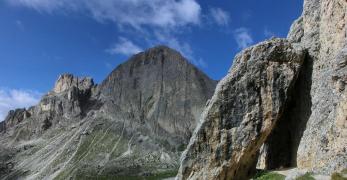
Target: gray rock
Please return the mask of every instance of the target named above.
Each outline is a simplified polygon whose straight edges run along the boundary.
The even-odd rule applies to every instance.
[[[346,54],[347,29],[346,26],[347,18],[346,14],[347,4],[346,0],[305,0],[301,25],[292,27],[291,32],[304,32],[301,39],[297,41],[308,50],[308,57],[312,63],[312,71],[307,72],[307,76],[311,76],[312,79],[310,88],[311,104],[310,109],[306,112],[310,114],[307,121],[306,128],[301,139],[297,154],[297,164],[299,168],[306,169],[320,173],[329,174],[335,171],[339,171],[347,167],[347,156],[346,115],[347,117],[346,104],[345,78],[347,72],[345,68]],[[288,39],[298,39],[296,33],[291,33]],[[301,113],[297,110],[295,113]]]
[[[159,46],[134,56],[128,61],[120,65],[99,85],[94,85],[92,78],[80,78],[69,74],[65,74],[59,77],[52,91],[45,95],[37,105],[26,110],[18,110],[11,112],[4,123],[0,124],[0,159],[10,150],[12,152],[11,157],[4,162],[0,161],[0,179],[16,179],[20,178],[31,179],[78,179],[103,177],[118,178],[126,176],[151,176],[157,173],[177,170],[179,155],[188,142],[194,128],[208,98],[212,96],[216,83],[191,64],[177,52],[167,47]],[[11,167],[6,166],[6,162],[11,162]]]
[[[147,51],[136,55],[113,71],[100,86],[101,98],[114,106],[121,111],[131,115],[133,121],[139,124],[138,128],[148,131],[144,134],[151,134],[160,139],[167,141],[171,145],[176,145],[187,144],[193,130],[195,129],[197,120],[200,116],[206,102],[212,95],[215,88],[216,82],[212,81],[203,73],[187,61],[177,52],[164,46],[158,46]],[[114,114],[113,109],[106,109],[107,114]]]
[[[245,50],[236,57],[233,65],[228,74],[218,85],[215,93],[204,111],[201,121],[194,133],[188,146],[187,150],[183,153],[181,165],[177,179],[245,179],[251,174],[257,160],[257,152],[273,129],[277,121],[283,112],[296,80],[305,57],[304,51],[300,48],[283,39],[272,39]]]
[[[54,93],[61,93],[68,90],[73,89],[71,88],[75,87],[81,91],[86,91],[91,89],[94,85],[93,79],[88,77],[84,78],[81,78],[75,77],[71,74],[62,74],[58,79],[53,90]]]
[[[347,73],[346,65],[347,59],[346,51],[347,33],[346,24],[347,20],[346,16],[347,2],[342,0],[305,0],[304,7],[304,11],[301,17],[293,23],[288,36],[289,41],[299,44],[308,51],[304,66],[300,74],[293,93],[293,97],[278,124],[265,143],[261,150],[261,154],[258,164],[258,168],[271,169],[290,167],[297,167],[300,169],[306,169],[315,173],[329,175],[347,168],[347,139],[346,118],[347,114],[346,107],[346,92],[345,88]]]
[[[29,118],[31,116],[30,112],[29,112],[25,109],[17,109],[15,110],[11,110],[8,114],[4,121],[2,122],[0,122],[1,123],[0,128],[0,133],[6,131],[6,129],[10,128],[18,124],[24,120],[25,119]]]

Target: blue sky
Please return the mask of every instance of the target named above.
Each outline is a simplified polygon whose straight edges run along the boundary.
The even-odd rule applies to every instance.
[[[1,0],[0,6],[0,120],[4,117],[8,110],[19,107],[25,107],[36,103],[41,95],[52,89],[55,81],[60,74],[68,72],[80,76],[91,76],[99,84],[117,65],[125,61],[133,54],[159,44],[167,45],[179,51],[192,62],[214,79],[221,79],[226,73],[232,64],[232,60],[236,53],[246,47],[274,36],[285,38],[292,22],[300,15],[302,10],[303,0],[180,0],[17,0]]]

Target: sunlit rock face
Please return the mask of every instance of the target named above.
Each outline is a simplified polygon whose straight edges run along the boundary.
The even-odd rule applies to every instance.
[[[64,74],[59,77],[52,91],[43,96],[38,105],[25,110],[17,110],[10,113],[6,121],[0,125],[0,179],[68,179],[109,178],[114,179],[128,177],[154,176],[171,173],[177,171],[180,155],[186,146],[207,101],[213,94],[216,83],[199,70],[176,51],[164,46],[158,46],[133,56],[130,60],[120,65],[99,85],[95,85],[91,78],[74,76],[70,74]]]
[[[288,38],[300,43],[306,50],[307,48],[312,71],[310,75],[312,80],[310,89],[311,107],[307,112],[310,114],[307,120],[297,153],[297,167],[327,174],[347,168],[347,148],[346,127],[345,125],[347,114],[345,110],[346,94],[344,87],[347,73],[346,68],[346,55],[347,31],[346,27],[347,19],[347,1],[343,0],[305,0],[303,13],[300,21],[293,26],[291,32],[299,31],[303,32],[300,39],[294,38],[298,34],[294,33],[290,33]]]
[[[77,77],[75,77],[71,74],[62,74],[57,81],[53,90],[54,93],[60,93],[73,88],[74,87],[75,87],[82,91],[85,90],[91,89],[94,84],[93,79],[86,77],[81,78]]]
[[[196,128],[196,123],[199,118],[207,100],[212,96],[215,88],[216,82],[211,80],[199,70],[187,61],[176,51],[164,46],[158,46],[147,51],[136,55],[113,71],[100,86],[101,99],[113,104],[123,112],[133,116],[133,120],[140,124],[142,130],[142,126],[149,127],[152,134],[158,138],[167,140],[169,144],[187,144],[192,132]],[[105,112],[112,114],[113,109],[105,109]]]
[[[237,74],[252,73],[255,66],[243,65],[239,57],[249,57],[247,51],[254,52],[253,48],[263,45],[262,43],[239,54],[230,72],[219,84],[210,104],[206,107],[202,118],[202,122],[197,128],[186,151],[183,155],[178,179],[243,179],[250,175],[255,168],[272,169],[295,167],[322,174],[331,174],[347,168],[347,151],[346,124],[347,120],[346,105],[346,79],[347,75],[346,64],[347,31],[346,27],[347,19],[346,13],[347,5],[347,0],[305,0],[303,14],[292,25],[286,43],[293,47],[300,47],[306,52],[306,56],[301,56],[302,64],[296,69],[294,79],[287,75],[290,84],[279,100],[271,97],[271,101],[257,100],[254,104],[279,101],[285,106],[273,106],[279,103],[269,103],[271,108],[280,107],[271,114],[276,116],[271,123],[266,123],[267,116],[259,116],[250,118],[250,112],[263,112],[266,107],[250,106],[243,101],[255,102],[249,96],[256,93],[248,93],[251,89],[242,87],[242,78],[234,78]],[[247,111],[241,111],[238,105],[228,106],[239,101],[240,107],[251,109]],[[249,76],[248,81],[260,81],[258,76]],[[282,51],[275,55],[291,56],[290,52]],[[274,88],[273,92],[280,91],[281,86],[271,86],[279,89]],[[258,56],[260,62],[265,59],[259,53],[254,59]],[[270,79],[266,79],[268,85],[274,82]],[[246,128],[251,125],[256,125],[252,128]],[[271,59],[272,55],[266,58]]]
[[[192,137],[187,149],[182,156],[182,162],[178,176],[178,179],[245,179],[251,174],[257,161],[257,152],[266,139],[285,110],[288,100],[298,76],[305,58],[305,53],[300,46],[297,46],[284,39],[272,39],[245,50],[235,57],[234,64],[227,76],[220,81],[214,95],[204,111],[201,122],[198,126]]]

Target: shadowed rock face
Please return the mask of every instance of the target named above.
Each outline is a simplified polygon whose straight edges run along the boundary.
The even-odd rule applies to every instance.
[[[270,170],[294,167],[298,166],[297,165],[296,157],[297,155],[298,147],[304,131],[306,128],[306,124],[311,114],[311,108],[312,106],[310,93],[312,81],[311,77],[312,71],[312,60],[307,55],[301,69],[293,90],[290,95],[285,109],[283,114],[276,124],[273,130],[260,150],[260,155],[259,160],[257,166],[258,169],[263,169]]]
[[[312,78],[312,82],[309,94],[312,100],[311,112],[297,152],[297,167],[327,174],[347,168],[347,148],[346,123],[347,112],[345,107],[346,101],[346,94],[345,85],[347,73],[346,68],[346,56],[347,30],[346,26],[347,22],[347,0],[305,0],[304,7],[304,11],[300,20],[295,23],[288,38],[299,43],[308,50],[308,56],[312,61],[312,71],[310,75]],[[294,32],[301,31],[300,35]],[[294,37],[302,37],[298,39]]]
[[[300,90],[295,93],[291,109],[287,109],[287,115],[281,121],[286,128],[278,128],[279,133],[275,133],[265,145],[267,146],[262,154],[263,160],[268,162],[262,167],[269,169],[292,166],[297,166],[302,169],[327,174],[347,168],[347,130],[346,122],[347,112],[345,107],[346,97],[345,87],[347,74],[346,67],[346,54],[347,30],[346,26],[347,20],[346,12],[347,6],[347,1],[343,0],[305,0],[303,15],[293,24],[288,37],[289,40],[302,46],[308,51],[305,68],[302,72],[298,83],[296,89]],[[281,147],[283,149],[291,149],[292,152],[280,152]],[[282,157],[287,157],[284,161],[278,158],[280,153]],[[279,139],[289,139],[289,143],[283,143],[284,141]],[[291,163],[282,164],[278,162],[288,162],[288,159]]]
[[[150,176],[160,173],[165,173],[177,170],[179,156],[189,139],[208,98],[212,96],[216,83],[192,65],[177,52],[164,46],[159,46],[134,56],[128,61],[120,65],[99,85],[94,85],[92,78],[81,78],[68,74],[60,76],[51,92],[44,96],[37,106],[21,110],[11,111],[6,120],[0,126],[0,179],[15,179],[19,178],[32,179],[50,179],[121,178],[125,176]]]
[[[258,161],[258,167],[266,169],[273,169],[296,166],[301,169],[323,174],[330,174],[347,168],[347,135],[346,86],[346,69],[347,15],[347,0],[304,0],[304,11],[301,17],[293,23],[288,36],[289,46],[299,46],[307,52],[306,56],[302,57],[303,65],[295,71],[299,79],[288,77],[291,86],[287,86],[286,93],[270,100],[271,108],[278,107],[272,114],[277,116],[270,123],[266,123],[267,116],[258,116],[249,118],[251,111],[263,113],[264,109],[254,105],[250,106],[246,103],[262,104],[267,101],[255,101],[248,95],[253,94],[261,98],[262,94],[249,93],[252,89],[242,87],[243,78],[234,78],[238,74],[242,74],[242,66],[245,73],[253,72],[253,66],[243,64],[239,57],[248,57],[248,51],[254,52],[254,50],[247,50],[238,55],[231,71],[218,86],[211,102],[206,108],[201,123],[196,130],[186,152],[182,156],[182,162],[178,178],[185,179],[243,179],[255,169],[256,155],[262,143],[264,143],[260,151],[260,157]],[[240,101],[241,106],[231,105],[244,97],[238,94],[246,94],[246,102]],[[249,76],[248,81],[259,81],[259,76]],[[288,52],[282,50],[282,56],[291,56]],[[260,61],[264,59],[261,55],[256,55]],[[281,104],[286,106],[274,106],[274,104]],[[247,108],[251,109],[247,111],[239,111]],[[268,124],[268,128],[264,128],[264,123]],[[270,84],[274,82],[270,80],[266,81]],[[281,90],[273,88],[274,92]],[[246,128],[251,124],[251,128]]]
[[[183,143],[187,144],[192,132],[196,125],[196,121],[200,116],[207,99],[212,96],[215,86],[215,82],[211,81],[208,77],[195,67],[194,67],[177,52],[164,46],[160,46],[155,48],[150,49],[146,52],[142,53],[136,55],[113,71],[100,86],[101,98],[115,105],[123,112],[127,112],[133,116],[132,121],[136,122],[139,128],[148,131],[147,134],[151,134],[156,137],[167,140],[169,144],[177,146]],[[107,113],[112,114],[112,109],[106,109]]]
[[[292,90],[298,76],[305,57],[305,53],[301,48],[294,45],[283,39],[272,39],[243,51],[243,52],[236,56],[234,63],[228,74],[218,85],[214,95],[204,111],[201,122],[198,126],[193,135],[187,149],[182,156],[182,162],[178,176],[179,179],[246,179],[252,172],[257,161],[257,152],[273,129],[276,123],[281,116],[287,104],[288,98]]]

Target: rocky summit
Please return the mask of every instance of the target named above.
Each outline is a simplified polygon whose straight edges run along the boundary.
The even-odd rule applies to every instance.
[[[57,81],[53,90],[45,95],[37,105],[28,109],[19,109],[10,112],[6,119],[0,125],[0,179],[83,179],[137,177],[156,177],[175,176],[179,163],[178,159],[187,144],[207,101],[213,94],[216,83],[191,64],[177,52],[165,46],[158,46],[133,56],[130,60],[118,66],[100,85],[96,85],[91,78],[81,78],[68,74],[61,75]]]
[[[292,25],[287,38],[272,38],[244,50],[235,57],[232,66],[225,77],[217,83],[191,64],[176,51],[164,46],[158,46],[135,55],[119,66],[99,85],[95,84],[91,78],[82,78],[67,74],[61,75],[52,91],[47,93],[35,107],[10,111],[5,120],[0,123],[0,179],[161,179],[176,176],[176,180],[242,180],[256,178],[265,172],[274,171],[284,173],[287,179],[296,179],[303,174],[303,179],[312,179],[311,175],[321,179],[347,179],[347,0],[304,0],[303,13]]]
[[[261,43],[245,50],[235,57],[233,66],[225,77],[220,81],[212,98],[207,106],[186,150],[182,155],[181,164],[177,179],[246,179],[255,174],[256,169],[272,170],[297,167],[301,172],[330,175],[336,172],[347,171],[347,125],[346,96],[347,58],[346,54],[347,40],[347,0],[304,0],[304,14],[293,23],[287,39],[272,39]],[[295,179],[294,175],[286,178]]]

